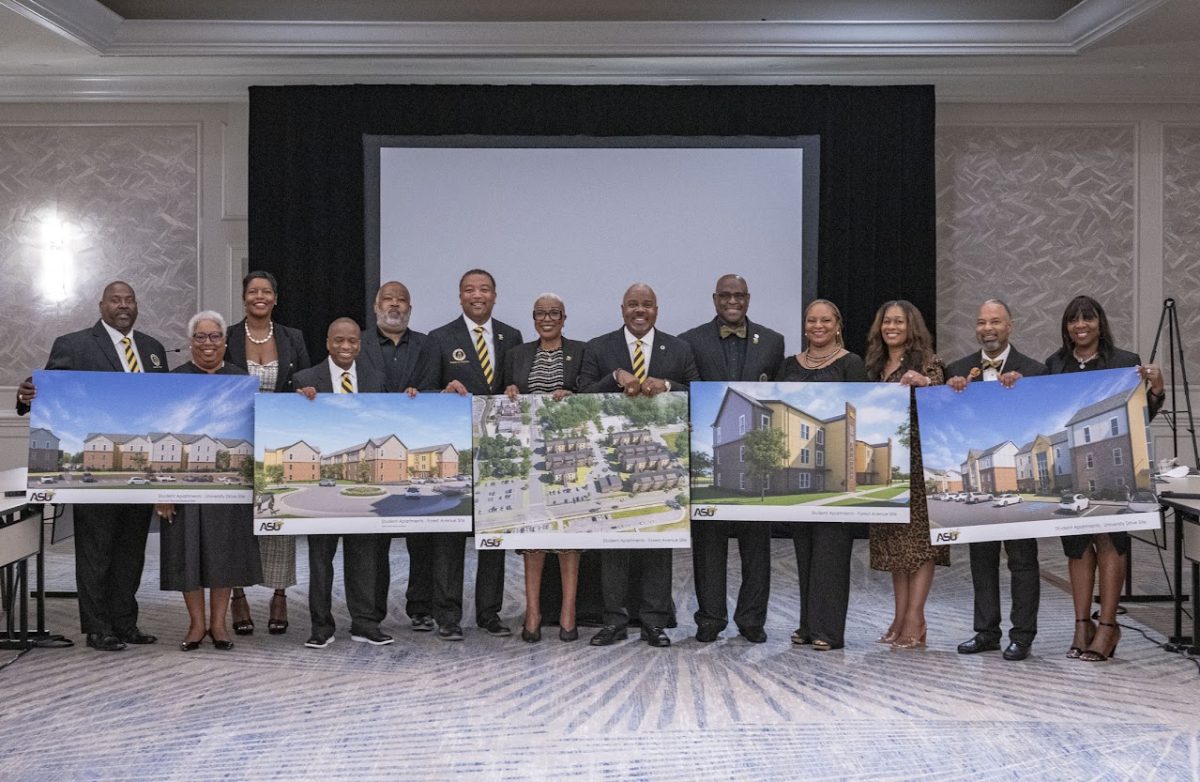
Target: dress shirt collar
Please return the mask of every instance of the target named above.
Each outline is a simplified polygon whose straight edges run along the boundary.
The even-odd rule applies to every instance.
[[[135,354],[138,354],[136,341],[134,339],[133,329],[131,328],[129,334],[123,334],[102,320],[101,321],[102,325],[110,337],[115,348],[120,361],[126,372],[130,372],[130,368],[126,363],[124,347],[120,342],[126,338],[130,338]]]
[[[392,338],[377,327],[375,329],[378,342],[381,346],[385,346],[389,344],[406,344],[409,340],[410,330],[406,328],[397,342],[393,342]]]
[[[354,389],[357,393],[359,386],[357,381],[356,366],[356,362],[352,363],[350,367],[345,370],[338,366],[330,356],[327,361],[334,393],[337,394],[344,393],[341,388],[342,372],[349,372]]]
[[[1005,346],[1005,349],[994,358],[988,356],[986,352],[981,350],[980,359],[980,366],[985,361],[999,362],[1002,370],[1011,351],[1011,344]],[[987,381],[998,380],[1000,371],[990,368],[983,371],[983,379]]]

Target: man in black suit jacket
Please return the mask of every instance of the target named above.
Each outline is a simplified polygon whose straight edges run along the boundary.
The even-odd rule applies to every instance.
[[[770,589],[770,523],[747,521],[701,521],[692,522],[692,548],[698,609],[694,616],[697,626],[696,639],[703,642],[715,641],[728,622],[727,603],[727,571],[728,539],[731,534],[737,536],[742,568],[742,579],[734,615],[740,633],[751,642],[760,643],[768,640],[764,629]],[[747,315],[750,296],[745,279],[729,273],[718,279],[712,299],[717,312],[715,318],[679,336],[692,347],[701,380],[765,382],[774,380],[784,359],[784,339],[780,333],[749,321]]]
[[[386,616],[389,570],[387,562],[391,536],[383,534],[308,535],[310,617],[312,628],[305,647],[324,648],[333,642],[335,627],[332,609],[333,562],[340,536],[343,544],[343,577],[348,611],[351,617],[351,640],[377,645],[392,644],[392,637],[381,632],[380,624]],[[295,373],[294,382],[298,392],[312,399],[319,393],[379,393],[384,391],[385,376],[369,366],[356,362],[361,349],[361,330],[351,318],[340,318],[331,323],[327,332],[328,360],[315,366]]]
[[[127,643],[148,644],[158,639],[142,632],[137,627],[138,607],[135,595],[140,585],[152,507],[143,505],[82,504],[74,506],[77,589],[82,628],[90,647],[105,651],[123,650]],[[165,350],[159,341],[132,329],[138,314],[135,292],[126,282],[116,281],[105,287],[99,306],[100,320],[92,327],[56,338],[45,368],[51,370],[138,372],[168,372]],[[26,414],[37,390],[29,378],[18,387],[17,413]]]
[[[947,384],[961,393],[971,381],[997,381],[1009,388],[1022,377],[1046,374],[1045,365],[1018,352],[1009,342],[1013,326],[1010,310],[1005,303],[992,298],[981,305],[976,324],[976,337],[983,349],[950,364],[947,369]],[[1006,660],[1021,660],[1027,657],[1037,630],[1037,616],[1040,599],[1040,577],[1037,539],[1003,540],[1011,576],[1012,596],[1010,642],[1002,654]],[[974,637],[958,646],[959,653],[970,654],[999,649],[1002,636],[999,587],[999,570],[1000,540],[968,544],[974,590]]]
[[[504,393],[502,372],[507,351],[521,344],[522,336],[519,330],[492,318],[496,295],[495,281],[491,274],[481,269],[471,269],[460,278],[459,293],[463,316],[432,331],[440,352],[441,384],[445,391],[462,394],[493,395]],[[461,534],[439,533],[436,538],[435,577],[438,592],[445,596],[446,603],[438,608],[438,636],[445,640],[461,640],[461,598],[464,552]],[[505,557],[504,550],[478,551],[475,587],[476,624],[494,636],[510,636],[512,631],[499,618],[503,600]]]
[[[357,361],[385,376],[384,391],[415,395],[419,391],[440,391],[440,366],[436,340],[409,328],[412,307],[410,292],[404,284],[397,281],[390,281],[383,284],[377,292],[374,304],[376,327],[364,334],[362,350]],[[433,614],[434,593],[432,536],[427,533],[412,533],[404,536],[409,557],[409,570],[405,607],[413,631],[426,632],[436,629]],[[390,561],[385,557],[382,565],[387,576],[383,581],[385,604],[387,598],[386,591],[390,582]]]
[[[591,340],[586,347],[578,379],[579,391],[587,393],[623,392],[631,396],[643,395],[650,396],[674,390],[686,390],[688,384],[699,378],[691,348],[686,341],[654,329],[658,312],[656,294],[647,284],[635,284],[624,293],[621,310],[625,324],[622,328]],[[590,645],[605,646],[627,637],[629,576],[631,561],[636,558],[641,563],[641,588],[640,603],[641,639],[656,647],[670,647],[670,640],[665,631],[671,615],[672,549],[606,549],[601,552],[601,576],[604,601],[604,626],[590,641]],[[639,352],[644,359],[644,367],[634,363],[634,358]]]

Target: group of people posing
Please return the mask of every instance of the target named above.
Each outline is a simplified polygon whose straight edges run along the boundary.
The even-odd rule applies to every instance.
[[[338,318],[327,327],[327,360],[312,365],[301,332],[273,321],[279,290],[270,272],[252,272],[243,280],[244,319],[230,326],[218,312],[200,311],[189,322],[191,360],[174,372],[255,375],[263,392],[364,393],[552,394],[611,392],[649,396],[687,388],[692,381],[896,382],[913,388],[945,383],[960,391],[970,382],[997,381],[1009,388],[1024,376],[1134,366],[1147,385],[1152,415],[1164,402],[1162,372],[1116,346],[1102,305],[1087,296],[1076,297],[1063,309],[1060,348],[1042,363],[1021,354],[1009,343],[1014,321],[1006,303],[995,299],[982,303],[974,329],[981,349],[946,366],[937,355],[922,314],[907,300],[885,302],[876,313],[862,358],[844,348],[842,315],[834,303],[819,298],[805,307],[803,351],[785,357],[783,335],[749,319],[750,292],[746,280],[732,273],[717,279],[712,299],[716,317],[676,337],[656,329],[657,297],[649,285],[633,284],[621,298],[622,327],[585,343],[564,337],[568,307],[550,292],[532,302],[534,339],[526,344],[519,330],[491,317],[498,293],[491,273],[473,268],[458,283],[462,316],[426,335],[408,328],[413,303],[407,286],[391,280],[380,287],[374,300],[375,326],[364,332],[352,318]],[[286,589],[297,583],[295,538],[286,536],[255,537],[250,505],[156,505],[161,524],[161,588],[183,592],[190,624],[179,648],[191,652],[208,638],[218,650],[233,648],[232,634],[250,635],[255,627],[243,587],[259,584],[272,588],[267,631],[282,635],[289,627]],[[158,639],[139,630],[137,601],[151,514],[146,505],[78,505],[74,507],[77,581],[82,630],[90,647],[111,652]],[[729,623],[726,576],[729,537],[737,537],[742,577],[732,618],[739,634],[751,643],[765,643],[771,567],[769,522],[693,521],[696,640],[714,642]],[[310,648],[325,648],[336,638],[332,607],[333,563],[340,536],[351,639],[378,646],[394,640],[380,628],[388,612],[391,536],[383,534],[308,535]],[[891,573],[896,610],[877,641],[897,649],[924,649],[927,634],[924,610],[937,565],[949,566],[950,548],[931,545],[916,408],[911,432],[910,523],[870,525],[870,567]],[[589,644],[603,647],[626,639],[632,623],[651,647],[670,647],[668,629],[676,626],[671,549],[601,550],[602,625]],[[799,585],[800,623],[790,641],[822,652],[844,646],[854,527],[843,523],[792,523]],[[999,558],[1003,544],[1012,576],[1012,627],[1003,657],[1012,661],[1027,658],[1036,633],[1039,596],[1037,540],[970,543],[971,572],[975,589],[975,636],[957,647],[964,655],[1001,649]],[[1114,653],[1120,634],[1115,615],[1130,542],[1127,533],[1065,536],[1076,623],[1068,657],[1101,662]],[[103,291],[96,325],[56,339],[46,369],[140,372],[168,370],[162,343],[135,330],[137,296],[125,282],[112,282]],[[414,632],[431,632],[446,641],[462,641],[465,534],[424,533],[405,536],[410,564],[404,606]],[[541,580],[547,554],[558,556],[562,594],[558,638],[577,640],[576,605],[580,551],[524,551],[526,605],[521,636],[527,643],[541,640]],[[494,637],[512,635],[502,618],[506,552],[479,551],[474,583],[475,625]],[[37,390],[29,379],[18,387],[17,411],[27,413]],[[1101,601],[1097,623],[1090,616],[1097,569]]]

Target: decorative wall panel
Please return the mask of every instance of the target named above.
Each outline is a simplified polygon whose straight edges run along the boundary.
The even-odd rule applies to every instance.
[[[43,366],[55,336],[89,326],[96,321],[101,290],[107,282],[122,278],[134,287],[140,304],[137,328],[163,340],[168,348],[182,346],[187,320],[196,311],[198,298],[199,125],[67,125],[0,125],[0,255],[5,283],[0,290],[0,385],[15,385],[32,370]],[[173,355],[172,366],[183,360]]]
[[[1118,346],[1133,350],[1134,294],[1136,135],[1133,125],[979,126],[939,127],[936,154],[938,197],[938,353],[948,362],[975,350],[974,323],[978,306],[985,298],[1001,298],[1011,306],[1017,323],[1012,342],[1023,352],[1041,360],[1060,346],[1060,319],[1065,303],[1080,293],[1093,296],[1107,309]],[[1193,160],[1193,188],[1200,177],[1200,164]],[[1193,217],[1200,205],[1193,190]]]
[[[1193,385],[1200,376],[1200,247],[1200,126],[1169,126],[1164,129],[1163,170],[1163,294],[1175,299],[1187,367]]]

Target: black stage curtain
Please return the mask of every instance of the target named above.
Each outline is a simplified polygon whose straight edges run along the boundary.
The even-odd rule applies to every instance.
[[[303,329],[313,355],[322,355],[326,325],[337,316],[363,317],[364,265],[364,208],[363,135],[605,135],[821,136],[818,295],[836,302],[845,314],[847,347],[861,355],[876,307],[887,299],[908,298],[923,312],[931,328],[935,322],[934,90],[931,86],[869,87],[813,86],[579,86],[350,85],[250,88],[249,174],[249,247],[251,267],[272,271],[280,281],[279,321]],[[711,313],[708,302],[697,303],[697,320]],[[751,316],[770,326],[771,313],[751,311]]]

